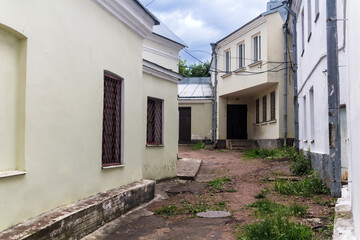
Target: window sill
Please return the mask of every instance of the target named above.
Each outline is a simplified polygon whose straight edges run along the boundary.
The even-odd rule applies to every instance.
[[[307,42],[311,42],[310,41],[312,35],[311,31],[308,37]]]
[[[316,23],[319,18],[320,13],[318,12],[316,15],[314,22]]]
[[[165,145],[161,144],[146,144],[146,147],[151,147],[149,148],[154,147],[165,147]]]
[[[255,123],[252,125],[257,126],[261,126],[265,125],[272,124],[276,123],[277,121],[275,118],[274,120],[271,120],[264,122]]]
[[[303,57],[305,50],[303,48],[301,55],[301,57]]]
[[[120,165],[106,166],[102,166],[102,169],[105,170],[110,169],[121,168],[125,167],[125,165],[121,165],[120,163]]]
[[[304,143],[307,143],[309,141],[307,140],[303,140]]]
[[[249,68],[252,68],[259,65],[262,65],[262,60],[258,60],[260,61],[257,61],[248,65]]]
[[[315,141],[316,140],[311,140],[310,142],[312,145]]]
[[[10,171],[0,171],[0,178],[5,178],[9,177],[18,176],[24,175],[28,172],[24,171],[12,170]]]
[[[246,69],[245,65],[244,67],[242,67],[238,69],[237,69],[233,72],[238,73],[245,71]]]
[[[267,123],[272,124],[273,124],[277,122],[277,121],[278,120],[275,119],[271,120]]]
[[[224,78],[228,77],[232,75],[231,71],[230,73],[227,73],[221,76],[223,78]]]

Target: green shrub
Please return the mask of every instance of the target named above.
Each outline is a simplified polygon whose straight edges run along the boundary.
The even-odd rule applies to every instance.
[[[304,180],[296,182],[281,179],[276,181],[273,189],[281,194],[290,195],[307,196],[307,197],[313,194],[329,194],[329,189],[325,188],[320,178],[318,173],[314,173],[314,174],[307,176]]]
[[[305,225],[299,224],[292,222],[287,219],[282,218],[279,216],[275,218],[268,217],[258,222],[252,224],[246,225],[242,228],[244,233],[240,235],[238,237],[239,240],[299,240],[305,240],[312,239],[313,233],[311,229]]]
[[[194,150],[198,150],[203,149],[205,148],[205,144],[201,141],[197,142],[197,143],[192,145],[192,149]]]
[[[306,155],[301,151],[298,153],[294,159],[292,159],[292,163],[290,168],[291,170],[294,174],[299,176],[309,174],[311,171],[312,170],[311,165],[311,157],[310,150],[308,150]]]

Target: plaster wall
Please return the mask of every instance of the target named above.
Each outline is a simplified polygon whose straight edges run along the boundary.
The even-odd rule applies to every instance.
[[[204,100],[206,101],[200,100],[189,101],[179,101],[179,107],[190,107],[191,109],[191,140],[209,140],[211,139],[212,127],[212,101],[210,100]]]
[[[26,92],[26,98],[24,110],[25,122],[24,156],[26,175],[4,178],[0,178],[0,195],[3,196],[0,205],[0,230],[58,206],[65,204],[142,179],[142,153],[139,148],[144,141],[143,134],[137,134],[143,125],[142,96],[142,38],[92,1],[74,1],[70,0],[56,1],[37,1],[3,0],[0,4],[0,23],[5,25],[19,32],[27,38],[26,59],[26,82],[26,90],[21,89],[25,87],[25,81],[17,82],[19,96],[23,97]],[[124,98],[123,119],[123,167],[105,170],[101,168],[102,149],[103,81],[104,70],[110,71],[122,77]],[[0,170],[14,166],[3,166],[4,161],[0,160]],[[1,76],[0,89],[7,88]],[[15,62],[15,57],[10,53],[6,55]],[[0,117],[0,125],[8,122]],[[18,125],[15,131],[24,131]],[[3,145],[0,150],[3,159]],[[0,53],[5,50],[0,45]],[[174,96],[176,96],[176,87],[174,87]],[[14,103],[9,102],[11,108]],[[22,117],[17,116],[21,122]],[[14,74],[11,79],[16,79]]]
[[[143,91],[142,104],[143,108],[142,127],[143,138],[137,145],[142,147],[143,157],[143,177],[147,179],[152,179],[157,180],[167,178],[171,178],[176,176],[176,165],[178,149],[178,127],[179,125],[177,91],[177,83],[165,80],[146,73],[143,74]],[[147,146],[146,142],[147,110],[147,98],[149,97],[157,98],[163,100],[163,145],[157,146],[158,145]]]

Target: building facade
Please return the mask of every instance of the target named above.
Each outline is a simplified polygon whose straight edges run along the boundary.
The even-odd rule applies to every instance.
[[[216,43],[214,50],[212,64],[213,74],[212,79],[217,81],[217,137],[218,143],[227,139],[247,139],[256,140],[261,147],[274,147],[283,145],[285,131],[287,139],[294,139],[293,108],[291,103],[284,105],[284,98],[292,99],[293,88],[290,73],[284,82],[285,61],[284,56],[284,40],[283,25],[286,18],[286,12],[279,1],[273,1],[268,3],[267,11]],[[287,123],[284,129],[284,111],[288,113],[286,117]],[[287,89],[286,95],[284,89]]]

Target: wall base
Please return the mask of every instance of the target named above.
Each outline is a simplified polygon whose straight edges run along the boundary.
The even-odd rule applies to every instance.
[[[312,167],[314,170],[319,172],[322,180],[325,185],[329,188],[330,188],[330,176],[329,159],[329,155],[325,154],[315,153],[311,152],[311,163]],[[306,151],[304,151],[304,154],[306,154]]]
[[[111,190],[104,193],[100,193],[96,195],[66,206],[57,208],[26,221],[0,233],[0,239],[14,240],[17,239],[38,240],[59,239],[79,239],[87,235],[106,223],[111,221],[125,213],[131,209],[154,198],[155,186],[155,181],[147,180],[143,180],[138,182],[124,186],[120,188]]]
[[[256,139],[257,143],[260,148],[279,148],[283,147],[284,143],[284,139]],[[287,146],[293,146],[294,140],[294,139],[289,138],[291,139],[287,139]]]

